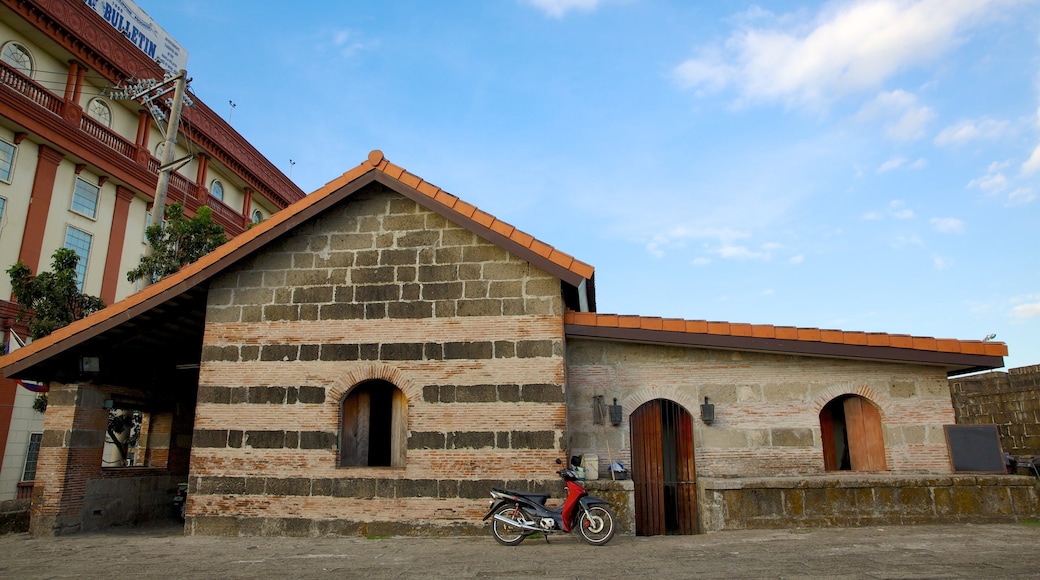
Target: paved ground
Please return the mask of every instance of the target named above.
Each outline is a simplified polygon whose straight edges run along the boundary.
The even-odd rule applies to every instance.
[[[529,539],[517,547],[498,546],[489,536],[445,539],[281,538],[241,538],[183,537],[179,527],[115,528],[110,531],[43,539],[17,534],[0,537],[0,578],[422,578],[953,578],[1040,578],[1040,525],[946,525],[848,529],[726,532],[707,535],[642,538],[617,536],[607,547],[590,547],[571,536],[553,536],[550,543]]]

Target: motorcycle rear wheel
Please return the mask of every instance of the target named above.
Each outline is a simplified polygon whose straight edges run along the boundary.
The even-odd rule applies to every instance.
[[[508,524],[492,517],[491,524],[491,532],[495,540],[504,545],[513,546],[520,544],[530,532],[519,527]],[[516,505],[504,505],[495,511],[495,515],[501,515],[515,521],[523,517],[523,513]]]
[[[604,505],[595,505],[582,514],[578,522],[578,528],[582,540],[591,545],[604,545],[611,540],[615,532],[615,520],[613,512]]]

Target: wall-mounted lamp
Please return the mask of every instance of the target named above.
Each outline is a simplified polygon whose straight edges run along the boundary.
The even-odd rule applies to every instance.
[[[613,398],[613,405],[609,405],[609,412],[610,418],[612,425],[617,426],[621,424],[622,418],[622,406],[617,404],[617,398]]]
[[[707,425],[711,425],[715,420],[715,410],[714,405],[709,402],[709,398],[705,396],[704,402],[701,406],[701,420]]]

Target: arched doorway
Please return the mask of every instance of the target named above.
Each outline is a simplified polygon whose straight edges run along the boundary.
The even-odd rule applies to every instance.
[[[820,413],[821,434],[825,467],[827,471],[849,470],[854,471],[882,471],[887,470],[883,432],[879,410],[868,400],[858,395],[843,395],[832,400],[825,405]]]
[[[669,400],[655,399],[640,406],[630,417],[633,479],[635,485],[636,535],[691,534],[698,533],[692,417],[682,406]]]

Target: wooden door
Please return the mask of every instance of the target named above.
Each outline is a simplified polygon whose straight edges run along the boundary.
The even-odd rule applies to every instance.
[[[856,471],[883,471],[887,469],[883,434],[880,415],[879,411],[869,401],[857,396],[846,398],[844,404],[845,419],[851,464],[851,470]]]
[[[697,533],[696,494],[692,421],[690,414],[677,404],[664,400],[653,400],[641,406],[630,418],[633,477],[635,492],[637,535],[659,535],[668,533],[689,534]]]

